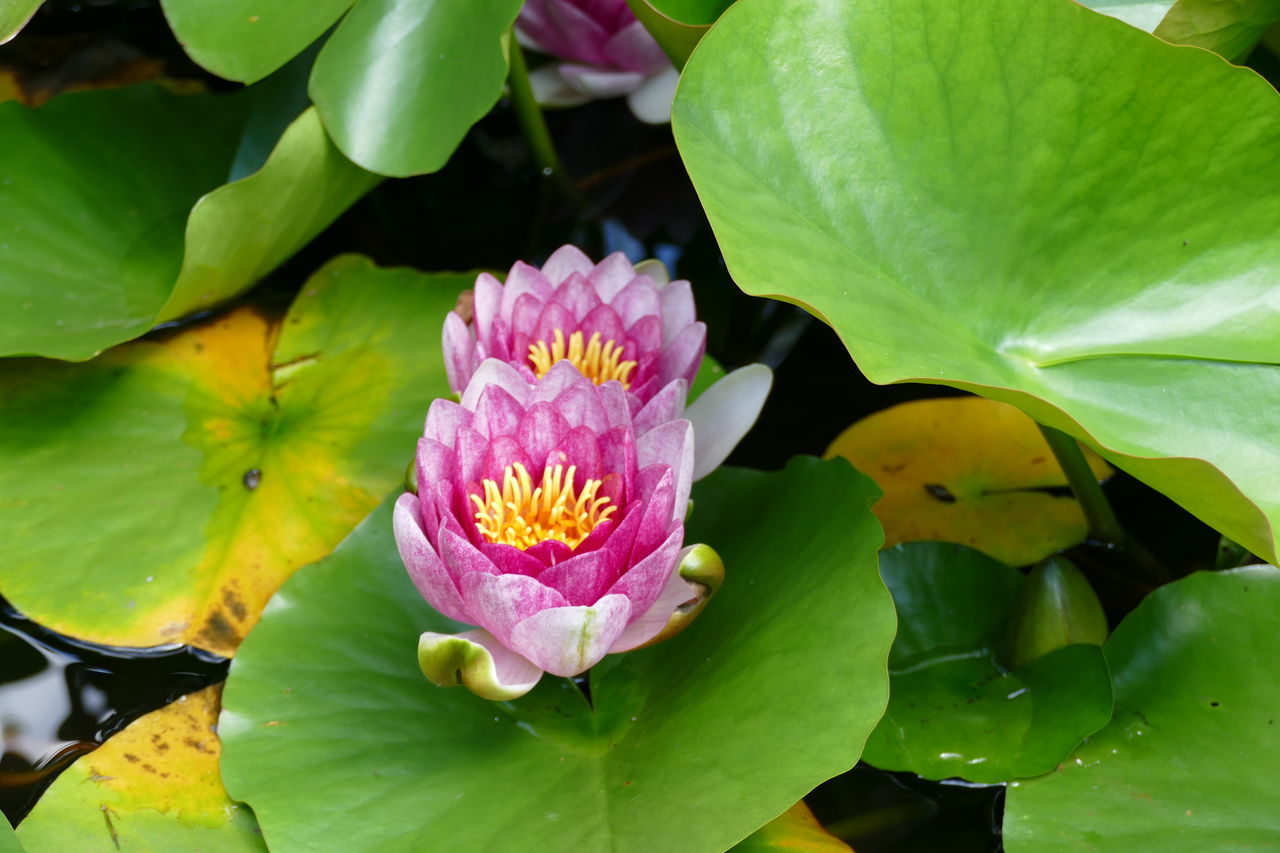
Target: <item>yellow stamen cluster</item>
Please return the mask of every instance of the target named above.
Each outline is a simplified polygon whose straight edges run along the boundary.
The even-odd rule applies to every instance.
[[[506,544],[525,550],[542,541],[553,540],[575,547],[616,510],[607,497],[596,497],[602,481],[588,480],[575,490],[576,466],[557,465],[544,471],[541,483],[536,489],[528,472],[520,462],[506,467],[501,487],[493,480],[483,479],[484,497],[470,495],[476,508],[475,519],[480,532],[489,542]]]
[[[630,377],[637,364],[634,360],[622,360],[623,347],[612,340],[602,343],[600,332],[593,332],[587,340],[581,331],[575,331],[568,338],[567,347],[563,331],[556,329],[553,333],[553,341],[549,346],[544,340],[530,345],[528,357],[536,376],[540,378],[547,373],[555,362],[567,359],[587,378],[597,385],[610,380],[618,380],[626,390],[630,388]]]

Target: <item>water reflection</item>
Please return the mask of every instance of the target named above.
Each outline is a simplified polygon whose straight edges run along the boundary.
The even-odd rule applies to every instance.
[[[140,649],[98,646],[66,638],[31,622],[0,599],[0,809],[13,823],[20,819],[61,770],[138,717],[179,697],[224,679],[228,663],[220,657],[179,645]]]

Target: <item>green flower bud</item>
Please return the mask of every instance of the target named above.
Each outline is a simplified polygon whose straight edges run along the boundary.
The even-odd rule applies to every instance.
[[[1108,635],[1106,618],[1097,596],[1084,575],[1072,562],[1060,556],[1052,556],[1035,566],[1026,578],[1013,619],[1009,663],[1013,669],[1029,663],[1059,648],[1078,643],[1103,644]]]

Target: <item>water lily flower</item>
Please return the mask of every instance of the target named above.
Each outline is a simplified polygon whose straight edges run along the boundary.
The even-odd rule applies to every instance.
[[[425,675],[440,685],[461,683],[489,699],[511,699],[530,691],[544,671],[563,676],[580,675],[607,654],[634,649],[677,629],[715,587],[716,563],[703,548],[683,549],[684,524],[693,472],[693,427],[683,418],[655,424],[656,410],[645,407],[633,415],[620,382],[594,383],[567,360],[558,361],[534,383],[510,364],[490,358],[475,372],[458,402],[439,399],[431,404],[416,456],[417,493],[405,492],[394,507],[394,532],[400,554],[416,586],[431,605],[450,619],[479,627],[458,634],[424,633],[419,642],[419,661]],[[639,435],[636,423],[652,426]]]
[[[679,74],[655,40],[632,13],[625,0],[526,0],[516,23],[516,34],[523,44],[562,60],[535,70],[529,79],[539,103],[568,107],[594,99],[627,96],[629,107],[639,120],[655,125],[670,121],[672,100]]]
[[[706,337],[705,325],[697,320],[691,285],[685,280],[671,281],[663,264],[653,260],[634,267],[622,253],[614,253],[596,265],[578,248],[567,244],[552,254],[541,269],[517,261],[502,284],[487,272],[477,276],[468,320],[456,310],[446,317],[443,334],[447,374],[453,391],[461,393],[486,359],[495,358],[507,363],[529,382],[535,382],[561,361],[568,361],[595,384],[615,382],[624,390],[633,414],[646,406],[651,416],[637,423],[637,435],[654,424],[683,417],[693,423],[696,435],[695,481],[719,466],[755,422],[773,381],[771,371],[763,365],[748,365],[720,379],[686,408],[688,390],[702,363]]]

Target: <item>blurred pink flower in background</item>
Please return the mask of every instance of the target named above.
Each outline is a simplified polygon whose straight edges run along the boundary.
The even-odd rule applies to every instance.
[[[569,106],[593,99],[627,96],[632,112],[642,121],[657,125],[670,120],[671,104],[679,74],[655,40],[632,13],[625,0],[526,0],[515,26],[520,43],[560,60],[535,70],[529,77],[537,99],[543,104]]]

